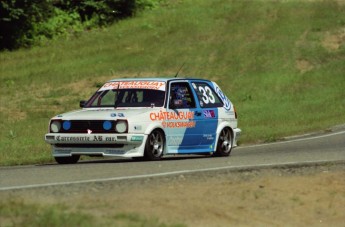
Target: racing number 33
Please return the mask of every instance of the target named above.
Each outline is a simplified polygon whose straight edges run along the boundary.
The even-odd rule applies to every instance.
[[[215,101],[216,101],[214,96],[213,95],[212,90],[207,86],[204,87],[200,86],[199,85],[198,89],[202,94],[202,99],[205,104],[211,103],[215,103]]]

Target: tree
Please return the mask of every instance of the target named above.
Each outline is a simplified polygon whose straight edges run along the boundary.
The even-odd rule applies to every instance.
[[[0,49],[7,49],[11,50],[19,47],[26,46],[30,46],[33,38],[34,34],[32,33],[34,24],[41,22],[45,20],[51,16],[53,11],[53,7],[50,0],[4,0],[0,2]]]

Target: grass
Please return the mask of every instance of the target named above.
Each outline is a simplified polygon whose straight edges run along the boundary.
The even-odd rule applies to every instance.
[[[53,227],[78,226],[121,226],[144,227],[182,227],[185,225],[179,224],[165,224],[154,218],[146,218],[137,214],[131,213],[124,213],[108,212],[100,216],[95,213],[89,213],[85,208],[80,211],[73,211],[71,206],[64,205],[56,203],[52,204],[39,205],[38,203],[32,203],[24,202],[18,199],[7,199],[7,200],[0,202],[0,222],[1,226],[49,226]]]
[[[181,65],[185,63],[180,75],[214,80],[219,84],[235,105],[239,115],[239,126],[243,132],[240,144],[274,141],[286,136],[324,129],[339,124],[345,123],[345,80],[344,76],[345,42],[345,5],[332,1],[265,1],[261,0],[249,1],[230,0],[224,1],[186,0],[184,1],[170,1],[158,9],[142,13],[134,18],[122,21],[108,28],[86,32],[77,39],[73,38],[51,42],[45,46],[0,53],[0,141],[0,165],[11,165],[47,162],[51,161],[50,149],[43,139],[50,118],[60,113],[78,108],[79,100],[86,99],[96,90],[97,85],[109,79],[120,77],[144,77],[173,76]]]

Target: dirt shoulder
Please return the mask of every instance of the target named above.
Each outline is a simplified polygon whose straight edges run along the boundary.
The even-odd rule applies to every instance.
[[[122,225],[112,219],[119,214],[134,214],[147,218],[153,218],[168,225],[177,224],[184,226],[289,226],[344,226],[345,220],[345,162],[319,165],[299,166],[280,168],[228,171],[218,171],[134,180],[120,181],[63,186],[1,192],[0,200],[3,204],[10,200],[19,200],[26,204],[39,204],[43,206],[49,206],[59,204],[64,206],[66,212],[73,212],[77,211],[91,216],[101,224],[112,223],[116,226]],[[121,226],[127,226],[127,221]]]

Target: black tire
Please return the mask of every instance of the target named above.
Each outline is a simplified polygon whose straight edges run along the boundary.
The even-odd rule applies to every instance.
[[[149,134],[147,139],[146,141],[144,155],[145,160],[153,161],[156,160],[160,160],[164,152],[165,142],[165,137],[164,133],[160,130],[156,129]]]
[[[60,164],[73,164],[77,163],[80,158],[80,155],[72,155],[74,156],[66,157],[55,157],[56,162]]]
[[[232,142],[233,144],[232,137],[232,132],[230,128],[226,127],[225,129],[224,127],[220,133],[218,140],[217,147],[216,151],[214,155],[217,156],[229,156],[231,152],[232,148]]]

